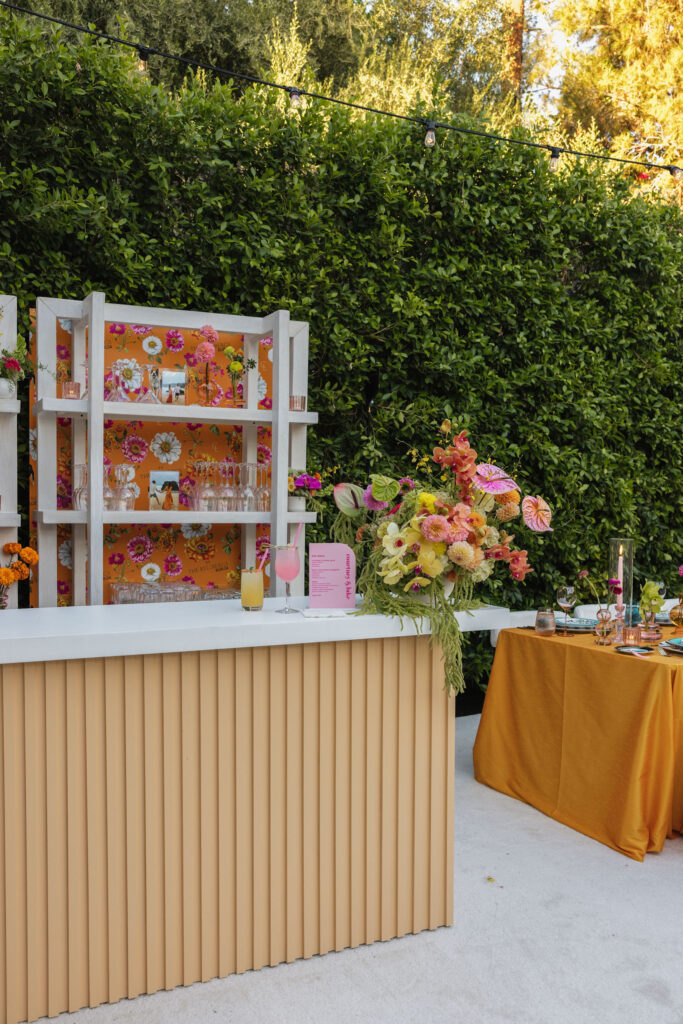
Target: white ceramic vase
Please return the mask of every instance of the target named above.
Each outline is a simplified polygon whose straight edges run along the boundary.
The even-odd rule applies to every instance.
[[[16,389],[14,383],[6,378],[0,378],[0,399],[13,399],[16,395]]]

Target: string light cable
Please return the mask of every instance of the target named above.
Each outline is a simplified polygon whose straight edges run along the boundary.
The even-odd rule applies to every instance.
[[[142,74],[146,72],[149,57],[154,56],[232,79],[279,90],[288,94],[291,108],[300,109],[305,97],[377,115],[418,124],[426,129],[424,145],[431,150],[436,144],[436,129],[445,130],[498,142],[542,150],[550,153],[549,170],[558,171],[561,155],[586,158],[647,168],[649,170],[666,170],[678,182],[683,176],[683,169],[677,166],[661,164],[604,154],[579,151],[555,145],[507,136],[443,122],[428,120],[419,116],[400,114],[321,94],[298,87],[284,85],[242,72],[235,71],[163,51],[147,45],[134,42],[23,7],[5,0],[0,0],[0,6],[17,13],[37,18],[44,21],[132,49],[138,53],[137,71]]]

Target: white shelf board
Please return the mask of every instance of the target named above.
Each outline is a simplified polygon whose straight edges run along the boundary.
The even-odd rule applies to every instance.
[[[318,424],[318,413],[314,412],[295,412],[289,411],[289,420],[291,423],[312,424]]]
[[[8,414],[17,415],[20,411],[21,402],[17,399],[0,399],[0,414]]]
[[[272,410],[254,409],[244,409],[195,405],[174,405],[160,404],[112,402],[105,401],[103,405],[104,417],[115,419],[184,422],[200,422],[215,423],[222,422],[235,424],[250,423],[271,423],[273,418]]]
[[[21,518],[19,514],[15,512],[4,511],[0,511],[0,528],[15,528],[21,526]]]
[[[87,510],[63,510],[37,510],[36,515],[38,522],[44,525],[67,524],[87,524]]]
[[[102,406],[105,419],[126,420],[144,420],[156,422],[195,422],[239,424],[248,423],[259,423],[268,424],[273,421],[272,410],[186,405],[153,404],[137,402],[111,402],[105,401]],[[88,415],[87,399],[72,400],[47,397],[37,401],[33,407],[37,416],[42,413],[63,416]],[[290,414],[294,417],[309,416],[316,414]],[[314,422],[309,419],[297,419],[296,422]]]
[[[81,399],[75,400],[52,397],[44,397],[35,402],[33,407],[35,415],[46,414],[65,416],[87,415],[88,409],[87,399]]]
[[[103,510],[103,522],[113,524],[224,524],[269,524],[271,520],[271,512],[215,512],[187,511],[161,512],[144,510],[124,511],[113,511]],[[46,525],[63,524],[83,524],[87,522],[87,510],[39,510],[37,514],[39,521]],[[308,511],[301,512],[293,511],[287,513],[287,521],[291,523],[315,523],[317,513]]]

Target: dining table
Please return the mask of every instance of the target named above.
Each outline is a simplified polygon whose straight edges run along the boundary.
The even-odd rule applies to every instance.
[[[661,852],[666,840],[683,831],[683,658],[659,651],[639,657],[619,652],[615,645],[597,645],[593,633],[543,636],[526,627],[501,630],[473,753],[476,780],[531,805],[552,818],[595,839],[640,862],[648,852]],[[663,639],[672,637],[673,628],[662,628]]]

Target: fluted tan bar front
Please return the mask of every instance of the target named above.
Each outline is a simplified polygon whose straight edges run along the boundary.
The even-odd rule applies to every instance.
[[[0,811],[3,840],[0,844],[0,1002],[3,1020],[11,1024],[384,939],[452,923],[454,707],[443,688],[442,662],[425,637],[409,637],[6,665],[0,668]]]

